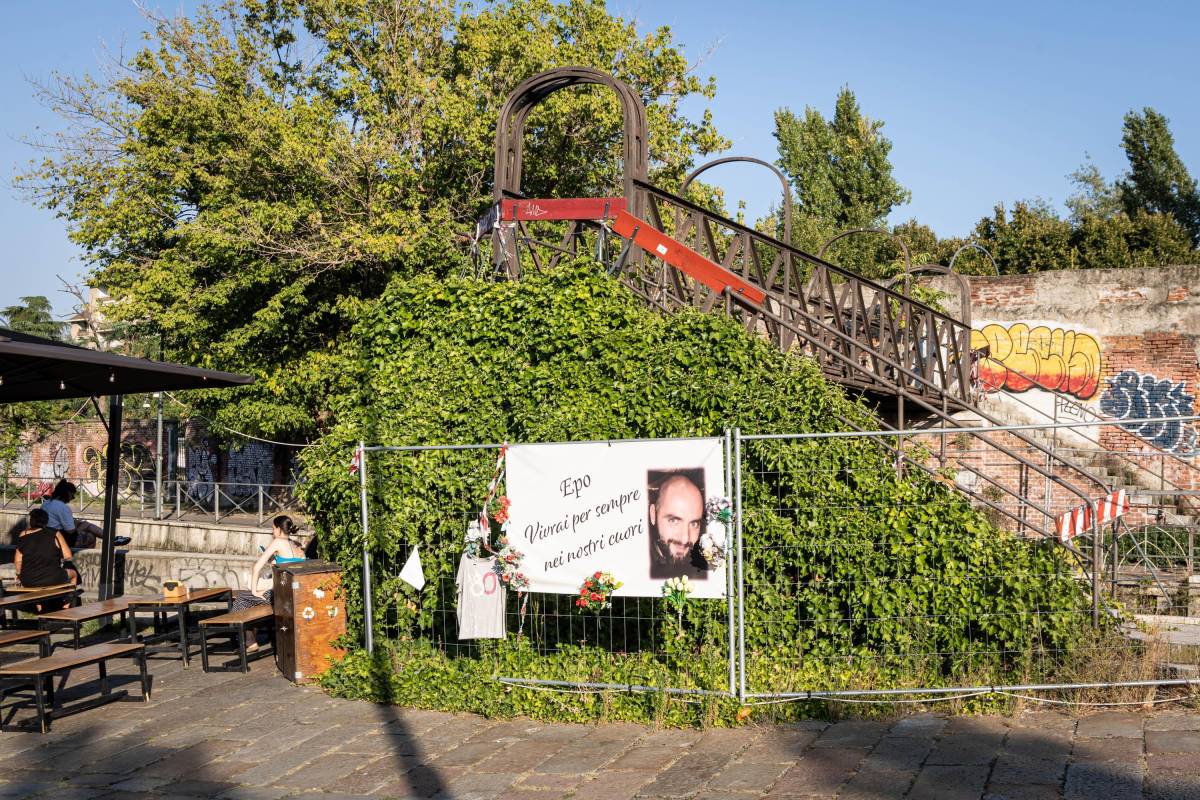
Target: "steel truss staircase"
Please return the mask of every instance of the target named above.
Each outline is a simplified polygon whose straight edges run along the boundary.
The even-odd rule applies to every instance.
[[[585,68],[559,68],[530,78],[515,90],[503,108],[497,133],[495,205],[476,227],[476,241],[491,237],[491,270],[511,278],[552,268],[564,259],[592,254],[647,304],[668,314],[687,307],[732,316],[749,332],[765,336],[783,351],[797,350],[816,360],[829,380],[896,404],[896,426],[880,421],[887,428],[909,431],[916,420],[924,431],[969,427],[955,416],[963,411],[991,426],[1004,423],[978,406],[980,391],[968,325],[936,309],[772,237],[717,214],[648,182],[645,109],[630,88],[611,76]],[[523,127],[531,108],[555,90],[582,83],[607,85],[616,92],[626,117],[624,197],[534,199],[523,197],[520,188]],[[1021,432],[971,434],[975,439],[1061,489],[1071,505],[1088,504],[1108,491],[1106,483],[1087,469]],[[937,468],[914,458],[900,440],[890,445],[899,469],[922,469],[1014,522],[1018,530],[1056,540],[1055,518],[1065,509],[1035,502],[1021,490],[984,477],[973,490],[946,480]],[[1103,559],[1098,536],[1089,549],[1063,542],[1092,584],[1098,609]],[[997,487],[1006,497],[982,491],[985,485]]]

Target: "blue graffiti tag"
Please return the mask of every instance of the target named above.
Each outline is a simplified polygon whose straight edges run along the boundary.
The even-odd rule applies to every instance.
[[[1174,383],[1169,379],[1159,379],[1151,374],[1140,374],[1133,370],[1126,370],[1107,381],[1108,385],[1100,400],[1100,408],[1103,414],[1112,418],[1140,420],[1193,415],[1194,396],[1184,392],[1185,380]],[[1164,450],[1190,456],[1194,454],[1197,441],[1197,431],[1192,423],[1176,421],[1164,422],[1134,422],[1122,424],[1123,429],[1138,436]]]

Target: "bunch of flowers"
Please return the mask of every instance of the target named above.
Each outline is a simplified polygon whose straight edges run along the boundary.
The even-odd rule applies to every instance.
[[[579,595],[575,602],[575,606],[582,611],[590,611],[597,613],[611,607],[610,596],[615,590],[623,586],[623,582],[617,581],[611,573],[598,571],[583,581]]]
[[[464,543],[464,551],[467,556],[471,558],[482,558],[484,554],[484,533],[481,523],[478,519],[468,523]]]
[[[682,636],[682,611],[692,590],[688,577],[684,575],[667,579],[662,586],[662,594],[664,599],[677,613],[677,624]]]
[[[698,549],[710,570],[716,570],[724,565],[726,557],[727,527],[733,520],[732,506],[727,498],[715,497],[709,499],[706,505],[706,518],[709,523],[719,523],[719,525],[707,525],[698,542]]]
[[[529,585],[528,579],[520,570],[523,557],[523,553],[513,548],[506,537],[501,537],[498,541],[499,548],[496,553],[493,570],[501,582],[510,589],[517,591],[524,591]]]
[[[494,520],[499,524],[503,526],[509,520],[509,510],[511,503],[508,497],[503,495],[495,498],[491,503],[489,509],[490,518]]]

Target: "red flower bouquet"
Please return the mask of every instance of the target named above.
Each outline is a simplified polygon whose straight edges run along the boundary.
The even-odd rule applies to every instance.
[[[611,607],[610,595],[624,584],[616,580],[611,573],[598,571],[583,581],[580,589],[579,596],[575,601],[575,607],[581,611],[590,611],[597,614],[602,611]]]

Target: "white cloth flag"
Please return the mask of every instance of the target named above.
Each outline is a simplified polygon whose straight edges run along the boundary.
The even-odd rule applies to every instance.
[[[417,590],[421,590],[426,583],[421,562],[418,548],[414,547],[404,566],[399,574],[400,578],[411,585]]]

